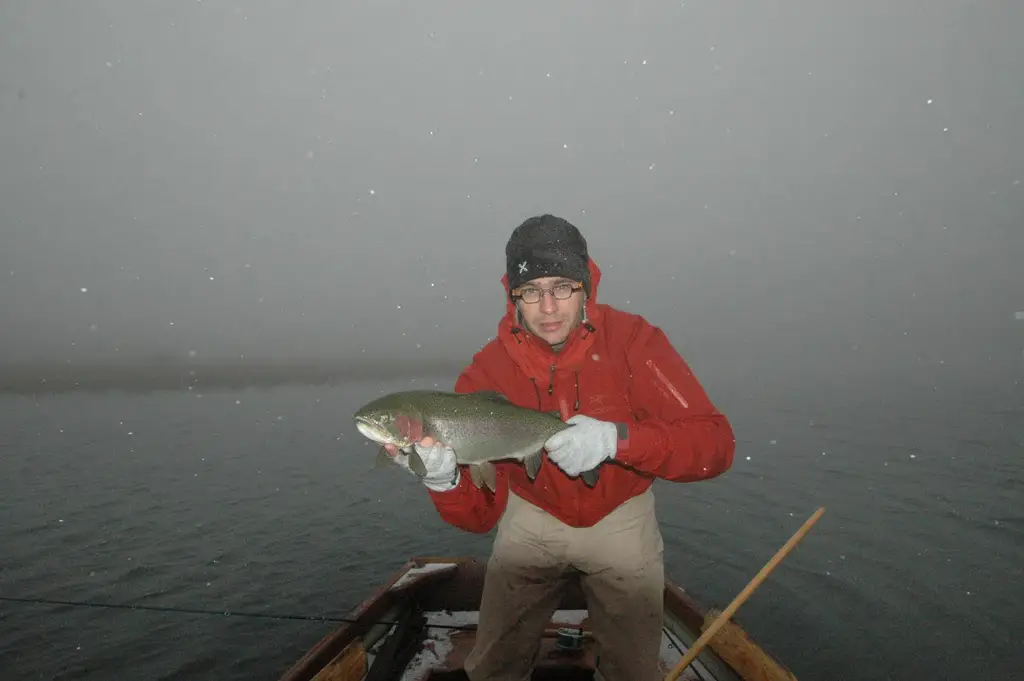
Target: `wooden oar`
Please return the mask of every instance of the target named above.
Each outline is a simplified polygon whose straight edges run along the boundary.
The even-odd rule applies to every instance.
[[[816,511],[771,559],[764,566],[760,571],[734,599],[728,606],[692,645],[677,666],[665,677],[665,681],[675,681],[686,668],[697,656],[715,634],[731,617],[776,566],[795,546],[824,512],[825,507],[819,507]]]

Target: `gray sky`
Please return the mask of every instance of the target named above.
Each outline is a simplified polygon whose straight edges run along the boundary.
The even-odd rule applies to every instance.
[[[1024,6],[1017,2],[966,3],[949,0],[850,3],[733,1],[502,3],[184,2],[142,3],[126,0],[44,3],[23,1],[0,4],[0,361],[127,359],[162,353],[203,357],[465,357],[492,336],[504,303],[500,283],[505,239],[518,221],[544,211],[562,215],[580,226],[605,274],[601,298],[659,323],[695,364],[779,367],[1007,362],[1020,357],[1024,326],[1013,316],[1024,304],[1024,52]]]

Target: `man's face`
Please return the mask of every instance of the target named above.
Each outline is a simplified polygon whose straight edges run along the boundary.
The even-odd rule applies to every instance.
[[[552,345],[556,345],[565,341],[570,332],[582,321],[585,295],[579,282],[561,277],[543,277],[526,282],[515,292],[521,297],[515,301],[524,324],[528,330]]]

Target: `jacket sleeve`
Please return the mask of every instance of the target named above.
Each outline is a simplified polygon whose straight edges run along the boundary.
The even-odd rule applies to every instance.
[[[735,449],[735,437],[728,419],[717,410],[686,362],[675,349],[661,329],[644,322],[626,350],[626,358],[631,376],[628,387],[629,397],[637,420],[626,425],[626,432],[621,434],[616,460],[638,471],[675,482],[690,482],[716,477],[731,467]]]
[[[491,530],[497,522],[505,508],[508,497],[508,482],[504,464],[495,464],[497,475],[497,490],[493,494],[487,489],[477,488],[463,467],[458,484],[452,489],[438,492],[428,489],[428,493],[441,517],[446,522],[465,531],[484,534]],[[454,388],[455,392],[466,393],[481,390],[497,390],[475,363],[465,369],[458,378]]]

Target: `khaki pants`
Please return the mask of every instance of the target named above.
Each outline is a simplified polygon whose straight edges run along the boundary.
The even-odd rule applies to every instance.
[[[486,573],[476,643],[464,666],[470,681],[524,681],[529,679],[543,631],[560,602],[563,586],[578,573],[587,602],[589,625],[600,647],[599,674],[608,681],[653,681],[662,678],[658,663],[662,636],[664,575],[662,539],[655,512],[653,493],[650,489],[624,503],[591,528],[573,528],[511,493],[508,505],[499,525]]]

